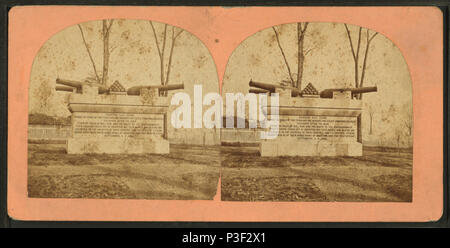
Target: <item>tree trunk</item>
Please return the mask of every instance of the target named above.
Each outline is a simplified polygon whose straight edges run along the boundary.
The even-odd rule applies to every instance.
[[[363,64],[362,69],[362,73],[359,85],[359,87],[363,87],[365,75],[366,65],[368,54],[370,43],[372,40],[377,34],[378,33],[374,33],[373,36],[369,38],[369,30],[367,30],[366,33],[366,48],[364,56]],[[361,100],[363,96],[363,94],[359,94],[359,99]]]
[[[165,85],[164,61],[164,57],[166,41],[167,33],[167,24],[165,24],[164,28],[163,41],[161,51],[160,61],[161,77],[161,85]]]
[[[309,50],[305,52],[304,49],[304,40],[307,28],[309,23],[305,22],[303,28],[302,27],[301,23],[297,23],[297,28],[298,48],[298,54],[297,59],[298,57],[298,63],[297,78],[295,87],[297,87],[301,91],[303,73],[304,61],[305,57]]]
[[[356,53],[355,51],[351,37],[351,33],[346,24],[344,24],[347,34],[351,50],[354,61],[355,80],[355,88],[358,88],[359,86],[359,82],[358,84],[359,79],[358,72],[359,66],[358,68],[359,56],[359,52],[360,48],[361,38],[362,27],[359,28],[358,37]]]
[[[110,52],[109,49],[109,29],[112,22],[112,20],[108,28],[107,20],[103,20],[103,27],[102,31],[103,35],[103,64],[102,81],[102,85],[107,86],[108,79],[109,65]]]
[[[175,34],[175,27],[172,26],[172,27],[171,46],[169,56],[168,64],[167,68],[167,72],[164,85],[168,85],[171,69],[172,60],[173,52],[175,45],[176,40],[179,35],[184,31],[182,30]],[[169,91],[164,91],[164,96],[167,96],[168,92]]]
[[[301,28],[301,23],[299,23],[297,24],[298,34],[298,65],[297,76],[296,87],[300,90],[301,90],[301,86],[303,73],[304,57],[303,45],[304,41],[304,33]]]

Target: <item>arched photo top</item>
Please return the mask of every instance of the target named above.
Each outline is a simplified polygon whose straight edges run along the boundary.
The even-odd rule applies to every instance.
[[[327,89],[346,88],[377,87],[377,92],[363,94],[356,97],[362,101],[364,105],[362,118],[363,126],[363,137],[367,138],[366,144],[393,146],[397,146],[397,135],[401,129],[402,135],[409,138],[404,141],[404,146],[412,146],[412,83],[408,66],[400,50],[395,43],[377,31],[358,26],[341,23],[315,22],[306,23],[302,22],[276,25],[259,31],[245,39],[233,52],[228,61],[223,78],[222,93],[235,92],[247,93],[259,91],[249,86],[249,80],[276,85],[283,85],[296,88],[301,92],[309,85],[319,92]]]
[[[109,87],[116,81],[126,88],[145,85],[160,85],[183,84],[186,93],[193,95],[193,84],[202,84],[204,92],[219,92],[219,86],[216,67],[208,48],[196,37],[184,29],[167,24],[148,20],[119,19],[89,21],[68,27],[51,36],[40,49],[33,62],[30,81],[29,113],[40,113],[53,116],[67,116],[69,113],[63,104],[65,97],[64,93],[55,92],[55,82],[57,78],[85,82],[96,83]]]

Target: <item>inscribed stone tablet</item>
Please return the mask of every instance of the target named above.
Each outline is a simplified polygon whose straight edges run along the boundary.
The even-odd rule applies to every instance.
[[[161,136],[164,132],[164,116],[161,114],[146,114],[124,113],[103,113],[81,112],[77,112],[73,114],[73,137],[84,137],[88,136],[103,137],[115,137],[119,138],[138,137]]]
[[[298,139],[315,140],[337,140],[356,141],[357,137],[357,117],[325,116],[280,116],[278,137],[297,137]]]

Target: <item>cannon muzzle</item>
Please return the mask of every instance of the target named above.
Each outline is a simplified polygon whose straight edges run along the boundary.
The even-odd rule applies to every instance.
[[[326,89],[320,92],[320,97],[323,98],[333,98],[333,92],[338,92],[351,91],[352,94],[360,94],[364,93],[375,92],[377,91],[377,87],[375,86],[371,87],[367,87],[355,88],[340,88],[330,89]]]
[[[159,92],[164,91],[176,90],[180,89],[184,89],[184,84],[173,84],[171,85],[164,85],[166,86],[161,85],[143,86],[135,86],[128,89],[127,92],[128,95],[140,95],[141,88],[142,89],[158,89]]]

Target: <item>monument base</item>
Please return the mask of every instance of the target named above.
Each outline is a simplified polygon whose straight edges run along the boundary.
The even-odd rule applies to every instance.
[[[67,153],[70,154],[102,153],[111,154],[158,154],[169,154],[169,141],[164,139],[134,138],[126,138],[128,139],[120,138],[80,138],[69,138],[67,144]]]
[[[260,144],[260,155],[263,157],[290,156],[362,156],[362,144],[357,142],[343,143],[334,143],[327,141],[294,141],[296,142],[288,141],[277,140],[275,141],[262,141]]]

